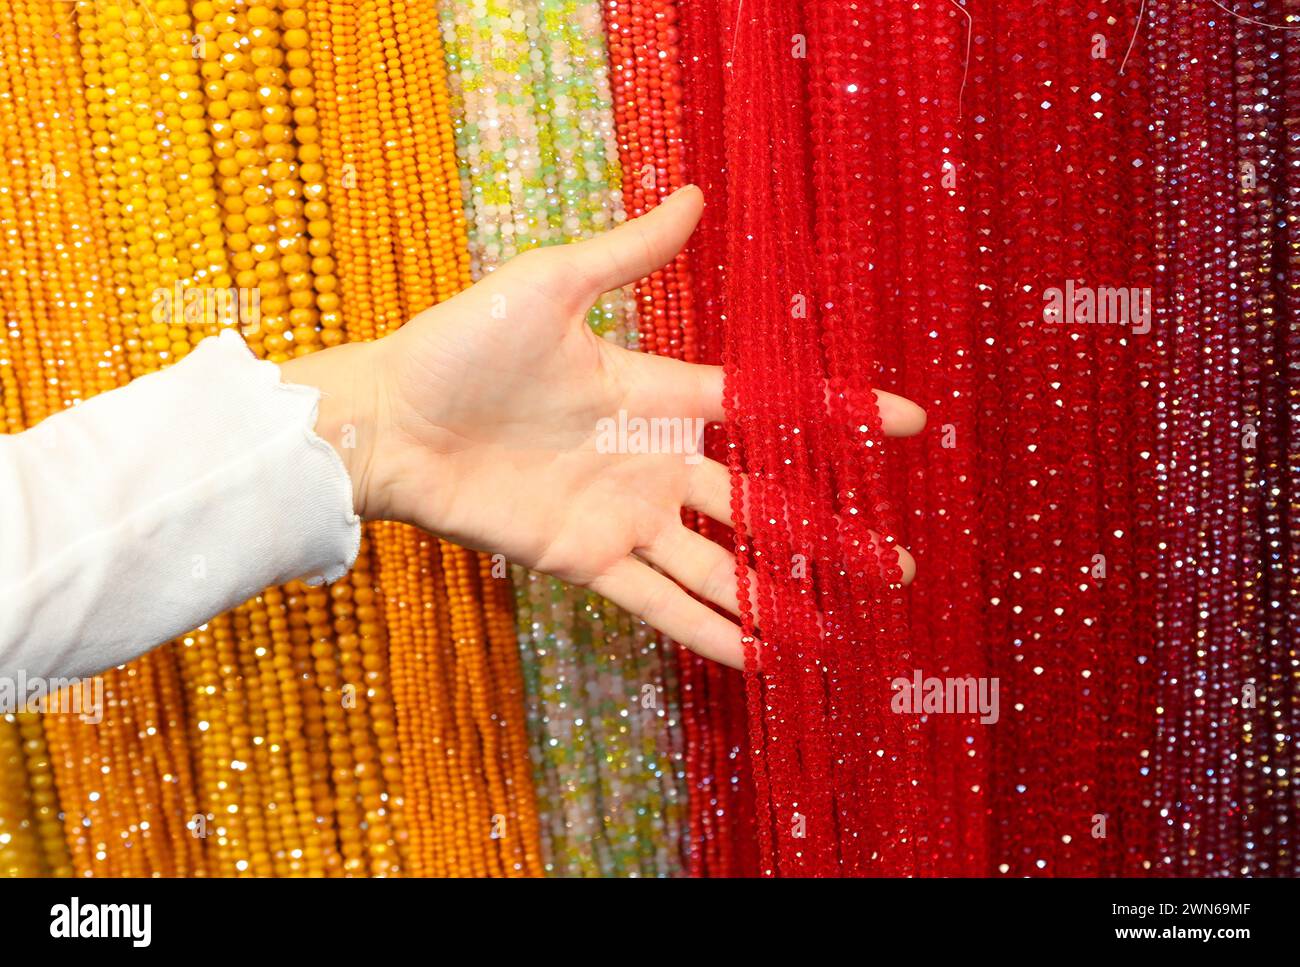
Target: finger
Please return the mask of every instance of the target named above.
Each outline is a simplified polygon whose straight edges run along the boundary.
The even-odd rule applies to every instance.
[[[902,584],[906,585],[911,584],[916,575],[917,567],[915,560],[908,550],[908,549],[900,545],[895,545],[898,555],[898,562],[903,574]]]
[[[629,352],[629,368],[634,375],[638,399],[644,400],[644,408],[648,410],[665,411],[664,415],[700,418],[708,422],[722,422],[725,418],[722,399],[724,374],[721,366],[688,363],[674,358],[641,352]]]
[[[563,250],[576,270],[592,282],[598,292],[605,292],[638,281],[668,263],[682,249],[701,216],[704,207],[703,192],[692,184],[678,190],[646,214],[597,237],[565,246]]]
[[[688,478],[684,506],[703,514],[725,526],[732,527],[732,481],[729,469],[719,462],[709,459],[705,459],[694,465]]]
[[[739,616],[738,591],[735,554],[709,539],[682,525],[664,530],[652,545],[638,552],[639,556],[662,570],[689,591]],[[756,573],[751,567],[748,571],[751,603],[758,579]],[[756,606],[753,611],[755,625],[760,626]]]
[[[890,561],[890,552],[896,552],[898,564],[902,572],[902,585],[909,585],[916,576],[916,562],[908,550],[900,544],[885,542],[880,533],[874,530],[868,530],[872,544],[872,551],[886,562]]]
[[[741,629],[734,623],[694,598],[670,579],[643,562],[628,556],[590,584],[591,589],[701,656],[738,669],[744,668],[744,654]]]
[[[700,417],[710,422],[720,422],[726,419],[723,403],[724,371],[721,366],[694,364],[663,356],[635,352],[636,370],[648,396],[674,407],[674,414]],[[885,436],[908,437],[919,433],[926,427],[927,417],[924,409],[909,399],[887,391],[874,390]]]
[[[644,394],[662,406],[671,406],[675,415],[696,416],[711,422],[720,422],[726,419],[723,403],[724,371],[721,366],[688,363],[669,357],[635,351],[633,367]],[[924,409],[909,399],[887,391],[874,390],[884,434],[891,437],[908,437],[920,433],[927,425],[927,415]]]
[[[926,427],[927,417],[925,410],[917,404],[906,398],[886,391],[874,390],[881,418],[883,431],[887,437],[906,437],[918,434]]]
[[[715,461],[706,459],[695,465],[687,479],[687,490],[684,501],[686,507],[701,513],[726,526],[732,526],[732,484],[731,475],[727,467]],[[878,531],[869,530],[870,539],[873,543],[873,552],[886,555],[885,561],[891,547],[897,554],[897,560],[903,576],[902,584],[910,584],[915,577],[917,569],[915,560],[906,548],[896,543],[888,545]],[[746,493],[743,509],[748,520],[748,497]],[[741,485],[747,487],[744,476]]]

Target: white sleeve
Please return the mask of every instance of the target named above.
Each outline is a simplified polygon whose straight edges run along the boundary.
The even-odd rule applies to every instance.
[[[353,513],[351,481],[337,453],[314,432],[320,392],[313,388],[281,383],[278,366],[255,358],[235,331],[205,340],[178,364],[51,416],[29,431],[0,438],[0,676],[55,677],[87,676],[126,662],[272,585],[301,577],[317,582],[338,580],[354,562],[360,539],[360,519]]]

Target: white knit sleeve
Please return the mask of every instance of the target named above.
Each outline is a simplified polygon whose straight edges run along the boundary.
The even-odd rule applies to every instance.
[[[317,389],[281,383],[278,366],[256,359],[234,331],[206,340],[178,364],[50,417],[24,434],[0,437],[0,676],[53,677],[87,676],[125,662],[256,594],[264,587],[298,577],[334,582],[350,568],[360,545],[360,519],[353,513],[351,483],[337,453],[314,432],[319,396]]]

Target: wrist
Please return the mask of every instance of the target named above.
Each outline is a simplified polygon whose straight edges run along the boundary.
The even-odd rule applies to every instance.
[[[279,364],[283,381],[316,388],[320,395],[314,432],[333,448],[340,458],[351,482],[354,512],[368,520],[382,515],[382,494],[374,472],[380,422],[378,412],[378,375],[375,343],[348,343],[316,352]]]

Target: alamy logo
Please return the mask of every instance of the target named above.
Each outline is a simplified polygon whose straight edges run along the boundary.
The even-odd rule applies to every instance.
[[[891,710],[898,714],[965,714],[979,712],[981,724],[995,724],[999,718],[999,679],[972,676],[943,678],[923,676],[922,670],[913,670],[912,678],[898,677],[891,681],[891,688],[895,693],[891,700]]]
[[[703,436],[706,422],[703,418],[629,417],[627,411],[620,410],[616,418],[608,417],[598,420],[596,450],[603,454],[685,454],[685,463],[696,464],[702,461]]]
[[[102,720],[104,685],[102,677],[81,678],[47,678],[27,675],[20,669],[16,676],[0,676],[0,714],[35,712],[46,714],[75,714],[88,724],[97,724]]]
[[[1123,287],[1095,287],[1075,284],[1075,280],[1067,280],[1065,288],[1053,287],[1044,290],[1043,322],[1054,325],[1090,325],[1094,324],[1130,326],[1134,335],[1144,335],[1150,331],[1152,320],[1152,292],[1151,288]]]
[[[153,289],[151,318],[153,322],[173,326],[214,324],[221,327],[239,326],[243,335],[254,335],[260,329],[260,289],[256,287],[233,287],[229,288],[189,286],[177,281],[170,288],[161,286]]]
[[[151,904],[107,904],[83,903],[74,895],[68,904],[57,904],[51,908],[50,937],[60,939],[130,939],[134,947],[148,947],[151,941]]]

